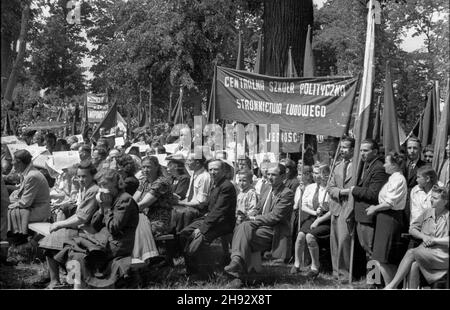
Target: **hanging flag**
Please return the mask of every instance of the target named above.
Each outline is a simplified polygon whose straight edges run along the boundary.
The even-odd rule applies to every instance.
[[[303,73],[303,77],[311,77],[315,76],[315,68],[314,59],[311,41],[311,27],[312,26],[308,25],[307,38],[306,37],[305,49],[304,58]]]
[[[77,129],[77,124],[79,121],[79,115],[80,111],[79,108],[79,104],[77,101],[75,104],[75,108],[73,117],[72,128],[72,135],[76,135]]]
[[[100,123],[95,130],[92,135],[92,140],[96,141],[100,138],[100,134],[99,132],[100,128],[104,128],[107,133],[111,128],[112,128],[116,126],[117,120],[117,101],[115,100],[113,104],[102,121]]]
[[[85,136],[89,127],[88,113],[87,98],[87,94],[86,92],[84,99],[83,111],[82,115],[81,126],[81,133],[84,137]]]
[[[434,82],[434,99],[435,97],[434,106],[434,122],[436,125],[439,124],[441,112],[440,109],[440,92],[439,81],[437,80],[435,81]]]
[[[184,122],[183,107],[182,103],[183,97],[183,87],[180,87],[180,91],[179,96],[176,103],[174,108],[172,112],[172,117],[174,125],[175,124],[183,124]]]
[[[216,97],[217,77],[217,63],[215,63],[214,66],[214,71],[213,82],[211,86],[211,90],[210,97],[207,114],[207,123],[210,124],[215,124],[216,122]]]
[[[374,127],[372,137],[372,139],[378,142],[380,141],[381,133],[381,128],[382,128],[380,123],[381,121],[381,96],[379,96],[377,105],[376,112]]]
[[[124,118],[123,118],[119,112],[117,112],[117,126],[124,134],[125,138],[127,137],[128,129],[128,125]]]
[[[5,122],[4,131],[6,135],[10,135],[11,134],[15,136],[16,136],[16,127],[12,122],[11,117],[9,109],[7,112],[6,110],[6,115]]]
[[[291,47],[289,47],[288,54],[288,59],[287,64],[285,70],[285,77],[298,77],[297,71],[296,71],[294,62],[292,56],[292,51]]]
[[[265,74],[264,69],[263,55],[262,44],[262,35],[259,36],[257,51],[256,58],[256,60],[254,69],[254,73],[261,74]]]
[[[374,74],[375,20],[374,0],[370,0],[368,7],[367,27],[363,73],[360,89],[358,108],[353,132],[355,140],[355,145],[354,149],[353,162],[356,166],[352,173],[351,185],[356,185],[358,177],[362,169],[362,163],[360,157],[360,149],[361,141],[369,137],[369,127],[372,104],[371,105]],[[350,194],[348,207],[343,210],[343,215],[347,222],[349,231],[353,235],[354,221],[354,203],[353,196]]]
[[[147,125],[148,125],[148,121],[146,108],[140,104],[139,110],[142,111],[138,114],[140,114],[139,125],[139,127],[143,127]]]
[[[437,108],[439,109],[436,98],[436,93],[433,86],[433,88],[428,94],[427,103],[424,110],[423,114],[421,131],[418,137],[421,140],[423,148],[424,147],[430,144],[434,144],[435,140],[438,121],[436,118],[436,114],[434,110]]]
[[[302,135],[297,132],[291,131],[280,130],[280,148],[281,152],[288,153],[295,153],[300,151],[301,141],[300,136]],[[285,70],[285,77],[298,77],[297,70],[296,72],[295,66],[292,55],[292,49],[293,48],[289,47],[287,64]]]
[[[391,75],[389,63],[388,61],[386,64],[386,73],[384,89],[384,102],[383,119],[382,123],[383,127],[383,143],[386,154],[392,151],[400,152],[399,127],[397,117],[397,113],[395,107],[393,91]]]
[[[440,115],[440,119],[439,124],[437,128],[436,138],[434,148],[434,153],[432,165],[433,169],[438,173],[442,170],[445,160],[445,150],[448,138],[450,131],[450,113],[449,108],[450,102],[449,104],[450,98],[450,77],[447,80],[447,95],[442,112]]]
[[[418,137],[422,136],[421,135],[422,129],[422,125],[423,113],[422,111],[418,118],[415,123],[415,124],[412,129],[406,137],[406,140],[413,136]]]
[[[239,30],[238,39],[238,53],[236,65],[236,70],[245,70],[244,59],[244,50],[241,36],[241,32]]]

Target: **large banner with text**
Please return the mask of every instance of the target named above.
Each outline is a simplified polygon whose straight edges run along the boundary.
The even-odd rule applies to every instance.
[[[87,102],[88,114],[88,118],[89,122],[92,122],[97,123],[101,122],[107,113],[109,108],[107,103],[106,96],[102,94],[94,94],[88,93],[86,98]]]
[[[324,135],[340,137],[345,133],[352,109],[357,87],[357,78],[337,76],[298,78],[286,78],[266,76],[218,66],[216,77],[216,94],[215,98],[216,110],[216,118],[247,123],[262,124],[279,124],[281,130],[293,133],[304,133],[316,135]]]

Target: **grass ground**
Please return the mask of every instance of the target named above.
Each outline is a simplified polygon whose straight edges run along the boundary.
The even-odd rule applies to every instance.
[[[225,289],[230,288],[231,279],[222,273],[222,266],[216,263],[213,267],[214,273],[208,281],[193,281],[185,275],[184,261],[182,257],[174,260],[174,266],[170,267],[151,267],[143,269],[133,273],[133,276],[119,286],[124,288],[139,289]],[[347,284],[342,284],[336,280],[328,273],[321,273],[316,279],[312,280],[308,279],[302,274],[290,275],[289,271],[292,265],[282,264],[276,264],[271,261],[263,261],[263,271],[257,274],[250,274],[245,282],[243,289],[266,289],[270,290],[299,289],[352,289],[365,287],[365,280],[355,282],[351,285]],[[47,274],[46,264],[37,257],[32,263],[20,263],[15,266],[0,266],[0,289],[43,289],[47,284],[45,281]],[[214,244],[211,249],[211,255],[215,257],[214,261],[220,261],[221,252],[221,248],[219,244]]]

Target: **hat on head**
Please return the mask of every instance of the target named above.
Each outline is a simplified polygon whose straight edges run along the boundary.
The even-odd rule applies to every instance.
[[[183,155],[179,153],[175,154],[173,154],[166,157],[166,161],[169,163],[170,162],[174,162],[180,164],[184,164],[186,159],[185,159]]]

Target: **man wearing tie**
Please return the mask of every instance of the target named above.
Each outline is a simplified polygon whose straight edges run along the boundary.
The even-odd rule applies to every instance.
[[[352,160],[355,142],[354,138],[345,137],[341,139],[340,148],[340,153],[342,160],[334,169],[330,182],[328,191],[331,198],[329,205],[331,216],[330,241],[330,247],[333,272],[333,276],[339,279],[348,279],[350,264],[350,254],[351,238],[345,216],[340,216],[343,210],[348,207],[348,198],[350,185],[350,181],[352,176]]]
[[[404,210],[404,215],[403,224],[404,232],[407,232],[409,227],[409,222],[411,210],[410,207],[410,195],[411,191],[417,184],[417,170],[421,167],[425,165],[426,163],[420,159],[421,149],[421,143],[419,139],[415,137],[412,137],[407,140],[407,158],[406,165],[404,168],[403,174],[406,179],[408,188],[408,192],[406,206]]]
[[[404,175],[407,181],[408,189],[411,190],[417,183],[416,179],[417,175],[417,169],[425,165],[426,163],[420,159],[421,149],[421,143],[419,139],[414,137],[412,137],[407,140],[407,160],[406,165],[404,171]]]
[[[262,194],[258,208],[262,210],[262,214],[257,215],[242,223],[235,228],[232,243],[231,263],[223,269],[225,272],[236,278],[241,278],[246,271],[246,267],[250,260],[252,252],[270,250],[273,258],[278,258],[285,259],[290,233],[291,233],[290,224],[294,200],[294,193],[283,184],[286,172],[286,167],[278,163],[273,163],[269,165],[268,174],[268,179],[271,187],[266,189]]]
[[[364,164],[362,175],[357,181],[356,186],[350,187],[350,192],[353,196],[355,203],[354,209],[355,215],[355,220],[357,224],[356,228],[358,239],[362,248],[366,251],[366,259],[370,260],[372,253],[375,217],[372,215],[367,215],[366,210],[370,205],[378,205],[378,195],[381,189],[388,179],[388,176],[385,171],[383,159],[378,154],[379,148],[377,142],[371,139],[366,139],[361,142],[360,151],[361,159]]]

